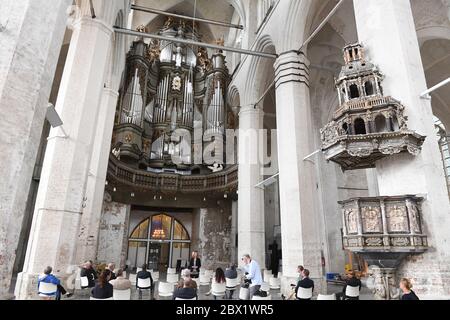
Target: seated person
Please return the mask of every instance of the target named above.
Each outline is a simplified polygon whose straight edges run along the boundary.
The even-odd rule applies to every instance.
[[[109,281],[111,277],[111,272],[108,270],[104,270],[99,277],[97,285],[91,290],[91,296],[96,299],[108,299],[113,297],[113,287],[109,282]]]
[[[52,293],[46,293],[43,295],[48,295],[49,298],[54,296],[56,300],[60,300],[61,299],[61,295],[65,295],[67,297],[71,297],[73,294],[67,292],[61,284],[59,279],[55,276],[52,273],[52,267],[48,266],[44,271],[44,274],[38,278],[38,291],[39,291],[39,286],[41,282],[44,283],[49,283],[53,284],[57,286],[57,288],[56,292]],[[39,293],[37,294],[41,294],[41,292],[37,292]]]
[[[113,280],[116,279],[116,275],[114,271],[115,269],[115,264],[113,263],[109,263],[107,267],[105,268],[111,272],[111,279],[109,280]]]
[[[302,280],[299,281],[295,290],[296,297],[297,297],[297,293],[299,288],[302,288],[307,289],[312,288],[312,291],[314,291],[314,281],[309,278],[310,273],[308,269],[304,269],[303,271]],[[297,300],[312,300],[310,299],[301,299],[297,298]]]
[[[226,282],[225,274],[222,268],[217,268],[215,272],[215,276],[212,281],[217,284],[225,284]],[[209,296],[212,292],[212,288],[208,293],[204,294],[207,296]],[[217,298],[215,295],[214,297],[215,301]]]
[[[347,297],[346,294],[347,286],[356,287],[358,287],[360,292],[362,285],[361,281],[357,278],[355,273],[356,272],[352,271],[348,274],[348,276],[346,280],[346,284],[343,289],[343,293],[344,299],[351,300],[359,300],[359,297]]]
[[[192,272],[188,269],[183,269],[181,272],[181,278],[179,282],[177,284],[177,288],[183,288],[184,286],[184,282],[192,280],[191,273]],[[194,280],[192,285],[197,291],[197,284]]]
[[[126,290],[131,289],[131,281],[127,279],[123,276],[123,270],[121,269],[120,268],[117,272],[116,279],[112,280],[110,280],[110,284],[112,285],[115,290]]]
[[[295,289],[298,283],[298,282],[302,280],[302,274],[304,270],[304,267],[301,265],[300,264],[297,268],[297,272],[298,276],[297,280],[297,284],[291,284],[292,290],[292,291],[288,297],[287,299],[286,298],[283,294],[281,296],[283,300],[290,300],[296,300],[296,289]]]
[[[83,264],[82,269],[80,273],[80,277],[87,277],[88,279],[88,287],[83,287],[83,289],[86,288],[91,288],[95,287],[95,281],[98,277],[96,272],[94,269],[91,261],[87,261],[87,262]]]
[[[238,275],[237,273],[236,266],[234,264],[230,264],[228,268],[225,271],[225,277],[228,279],[237,279]]]
[[[238,277],[237,271],[236,269],[236,265],[232,264],[230,264],[228,268],[225,271],[225,278],[227,279],[231,279],[231,280],[239,278]],[[229,290],[229,294],[228,299],[232,300],[233,299],[233,295],[235,290]]]
[[[151,291],[151,297],[153,300],[154,294],[154,284],[153,279],[151,274],[147,269],[147,265],[145,264],[141,266],[142,270],[138,272],[136,278],[139,279],[146,279],[150,278],[150,287],[148,288],[140,288],[143,289],[150,289]],[[137,284],[138,282],[137,280],[136,282],[136,288],[138,288]],[[139,293],[139,294],[141,298],[141,290]]]
[[[185,299],[194,299],[194,298],[198,300],[196,285],[195,281],[194,281],[190,279],[189,280],[183,281],[183,286],[181,287],[176,289],[173,294],[173,300],[176,300],[176,298]]]

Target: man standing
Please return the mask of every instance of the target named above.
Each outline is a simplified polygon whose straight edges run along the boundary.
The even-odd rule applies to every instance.
[[[189,269],[191,272],[191,278],[199,278],[199,276],[201,265],[201,261],[198,255],[198,251],[194,251],[193,250],[192,255],[190,260]]]
[[[263,282],[261,272],[260,266],[259,265],[256,261],[252,260],[250,255],[249,254],[245,254],[242,259],[242,260],[245,265],[246,274],[245,275],[246,279],[250,281],[250,299],[251,301],[253,297],[256,292],[259,291]]]

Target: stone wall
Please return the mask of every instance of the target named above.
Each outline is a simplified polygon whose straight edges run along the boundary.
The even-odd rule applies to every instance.
[[[232,250],[231,245],[231,230],[232,224],[231,205],[231,201],[219,201],[217,208],[203,208],[195,210],[194,214],[193,233],[191,249],[198,250],[202,261],[202,266],[207,269],[214,269],[218,267],[225,268],[231,261]]]
[[[107,263],[114,262],[117,267],[124,267],[127,253],[127,236],[130,211],[130,207],[129,205],[113,202],[104,201],[102,214],[100,222],[99,236],[97,256],[97,263]]]

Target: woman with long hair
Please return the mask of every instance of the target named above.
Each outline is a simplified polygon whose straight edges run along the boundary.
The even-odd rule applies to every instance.
[[[96,286],[92,289],[91,293],[93,298],[98,299],[108,299],[113,297],[113,286],[108,282],[111,278],[111,271],[106,269],[100,275],[97,282]]]
[[[222,268],[217,268],[215,274],[215,283],[221,284],[226,282],[225,275],[225,274]]]
[[[225,273],[224,273],[223,269],[219,267],[219,268],[216,269],[214,278],[213,279],[213,283],[221,284],[226,283]],[[209,291],[209,292],[204,295],[208,296],[211,294],[212,290]],[[216,296],[214,296],[214,299],[216,299]]]

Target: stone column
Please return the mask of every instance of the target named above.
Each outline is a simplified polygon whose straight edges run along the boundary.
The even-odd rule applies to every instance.
[[[223,201],[219,200],[216,208],[204,208],[198,209],[198,238],[197,243],[191,245],[192,250],[198,249],[202,263],[202,268],[211,270],[215,270],[217,267],[226,268],[232,259],[231,243],[231,215],[232,205],[230,201]]]
[[[355,14],[359,39],[367,48],[368,58],[378,65],[387,78],[383,81],[384,93],[398,99],[405,105],[409,128],[427,137],[420,154],[415,157],[405,154],[392,156],[377,163],[378,182],[380,195],[385,196],[411,194],[422,195],[426,197],[423,207],[423,219],[430,246],[428,253],[408,260],[400,271],[403,275],[411,277],[420,297],[450,298],[450,288],[449,284],[450,272],[444,265],[448,265],[450,249],[450,235],[448,231],[450,224],[450,207],[434,125],[430,101],[418,97],[427,87],[411,7],[410,0],[354,0]]]
[[[237,228],[238,212],[238,202],[236,201],[232,201],[231,214],[232,214],[231,225],[231,242],[230,240],[231,246],[231,262],[236,264],[240,261],[237,259],[239,259],[237,251],[237,243],[236,238],[238,227]]]
[[[309,62],[303,54],[298,55],[295,51],[289,51],[281,54],[275,63],[276,83],[277,115],[278,143],[278,159],[280,171],[280,203],[281,219],[283,275],[287,277],[287,285],[297,277],[296,270],[298,265],[302,264],[311,271],[311,278],[321,278],[321,254],[320,237],[317,225],[317,216],[314,202],[317,185],[315,178],[315,164],[303,159],[314,151],[312,120],[309,90]]]
[[[96,260],[99,263],[106,263],[114,262],[117,268],[124,268],[126,263],[128,243],[128,230],[131,205],[117,203],[106,199],[102,202],[104,210],[100,209],[101,213],[98,236],[98,255],[92,260]]]
[[[81,263],[75,259],[82,209],[93,146],[104,83],[105,70],[111,43],[112,27],[99,18],[93,19],[87,14],[75,20],[72,38],[57,100],[56,109],[64,123],[68,137],[64,137],[58,129],[51,130],[43,166],[40,185],[37,197],[34,216],[24,269],[23,282],[19,298],[24,299],[31,297],[36,291],[36,276],[48,265],[53,266],[55,274],[64,280],[73,272],[73,266]]]
[[[0,144],[2,148],[0,159],[0,175],[2,179],[0,186],[0,300],[6,298],[10,287],[11,277],[29,190],[45,117],[46,110],[66,26],[67,18],[66,11],[72,1],[68,0],[59,1],[37,0],[1,0],[0,16],[0,110],[3,116],[0,122]]]
[[[238,191],[239,195],[238,208],[238,259],[240,260],[243,254],[250,254],[263,270],[265,266],[265,229],[263,199],[263,190],[254,186],[262,181],[261,166],[259,162],[259,143],[258,139],[261,126],[260,115],[261,111],[257,106],[247,105],[242,108],[239,117],[239,150],[238,154],[239,172],[239,180]]]
[[[115,109],[117,104],[118,92],[104,87],[98,117],[99,121],[96,130],[92,156],[87,181],[87,186],[85,196],[85,206],[82,210],[82,215],[78,239],[76,261],[96,260],[97,252],[97,245],[104,192],[112,135],[114,123]]]

